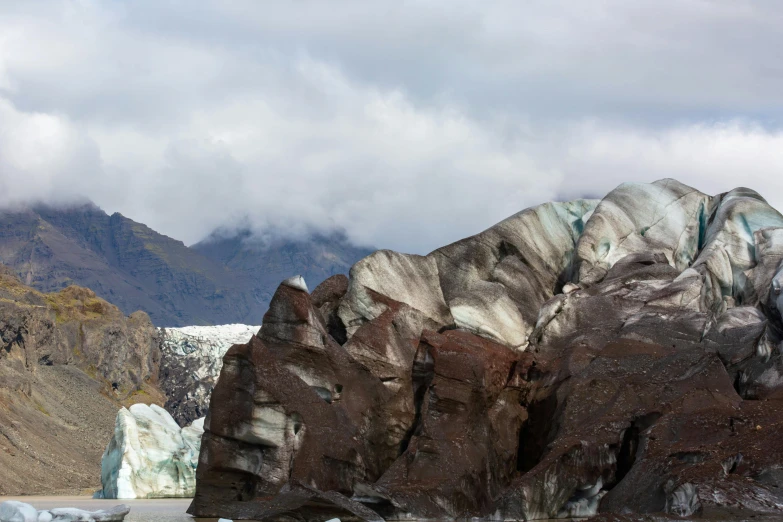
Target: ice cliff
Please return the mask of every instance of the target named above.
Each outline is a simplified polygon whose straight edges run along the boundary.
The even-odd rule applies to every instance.
[[[135,404],[128,409],[122,408],[117,415],[114,435],[106,449],[101,464],[102,498],[132,499],[140,498],[192,497],[195,489],[195,475],[203,430],[204,419],[198,419],[187,427],[181,429],[168,412],[156,405]]]

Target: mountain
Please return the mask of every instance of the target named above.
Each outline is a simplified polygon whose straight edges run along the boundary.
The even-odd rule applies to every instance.
[[[783,216],[754,191],[742,187],[714,197],[670,179],[648,184],[624,183],[601,199],[543,204],[523,211],[478,234],[420,256],[380,250],[353,265],[349,279],[335,275],[310,292],[294,277],[278,287],[259,332],[247,342],[229,348],[211,398],[198,467],[196,495],[189,511],[194,516],[242,519],[353,520],[531,520],[599,517],[595,520],[780,520],[783,516],[783,400]]]
[[[301,275],[309,286],[313,288],[329,277],[336,274],[347,274],[354,263],[372,253],[374,250],[353,246],[343,234],[335,233],[329,235],[315,234],[304,240],[275,239],[268,243],[260,243],[249,230],[242,230],[227,236],[219,232],[212,233],[207,239],[192,246],[192,249],[225,266],[249,284],[254,298],[266,304],[270,301],[280,281],[295,275]],[[261,314],[254,319],[260,320]]]
[[[258,322],[265,312],[277,280],[296,274],[298,269],[312,275],[314,284],[337,271],[347,271],[351,264],[370,251],[353,249],[342,239],[334,243],[335,251],[327,238],[317,238],[312,245],[308,241],[288,242],[280,241],[268,248],[258,248],[244,235],[217,239],[216,234],[193,249],[179,241],[159,233],[118,213],[109,215],[95,205],[89,203],[70,207],[35,206],[19,209],[0,211],[0,262],[12,268],[26,284],[45,292],[55,291],[72,284],[88,287],[126,313],[144,310],[157,326],[183,326]]]

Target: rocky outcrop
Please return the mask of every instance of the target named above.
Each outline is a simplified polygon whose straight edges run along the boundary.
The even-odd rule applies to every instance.
[[[783,413],[782,311],[783,217],[749,188],[711,197],[670,179],[650,184],[624,184],[598,202],[553,203],[526,210],[480,234],[421,257],[378,251],[353,266],[349,281],[334,279],[313,290],[287,282],[278,288],[258,336],[227,351],[206,421],[192,512],[198,516],[268,519],[330,517],[353,520],[387,518],[526,520],[604,515],[607,521],[627,516],[688,517],[783,516],[783,455],[777,449]]]
[[[198,461],[204,419],[198,419],[188,427],[180,428],[168,412],[157,405],[134,404],[129,409],[123,408],[117,416],[114,434],[103,455],[101,465],[102,488],[99,497],[109,499],[164,498],[192,497],[195,489],[195,472]]]
[[[92,512],[74,508],[59,508],[38,511],[31,505],[16,501],[7,501],[0,504],[0,522],[122,522],[129,513],[131,509],[125,505],[117,506],[111,509]]]
[[[223,356],[232,345],[246,343],[261,326],[231,324],[216,326],[194,326],[179,328],[159,328],[161,342],[160,387],[167,397],[165,408],[182,427],[197,419],[205,416],[208,409],[211,394],[220,372]]]
[[[71,287],[54,294],[42,294],[24,285],[4,266],[0,269],[0,424],[0,495],[25,494],[79,493],[88,488],[97,488],[101,455],[113,431],[113,420],[119,407],[138,402],[163,403],[164,399],[157,386],[160,357],[158,334],[146,314],[139,312],[126,317],[115,307],[85,288]]]

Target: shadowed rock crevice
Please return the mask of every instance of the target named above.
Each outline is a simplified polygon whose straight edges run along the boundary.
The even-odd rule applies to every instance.
[[[637,418],[632,421],[630,426],[622,433],[621,441],[617,458],[617,462],[614,482],[607,485],[606,489],[611,490],[617,483],[621,482],[634,466],[640,451],[643,451],[643,447],[646,442],[640,435],[649,429],[662,415],[657,412],[653,412]]]
[[[530,471],[541,461],[549,443],[557,430],[554,425],[556,421],[557,397],[556,393],[550,393],[547,397],[532,403],[527,407],[528,417],[520,431],[517,464],[517,470],[523,473]]]
[[[413,422],[400,444],[399,456],[407,450],[411,440],[415,436],[420,435],[422,426],[422,413],[424,400],[434,377],[434,361],[429,352],[429,345],[422,343],[417,351],[412,370],[412,382],[415,413]]]

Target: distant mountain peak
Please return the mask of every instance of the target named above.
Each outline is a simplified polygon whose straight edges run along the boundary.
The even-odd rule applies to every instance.
[[[142,310],[148,313],[157,326],[180,326],[260,322],[279,281],[301,273],[313,285],[336,273],[347,273],[353,263],[372,251],[354,246],[339,231],[331,235],[316,234],[309,238],[289,239],[274,234],[267,243],[256,239],[265,238],[250,228],[218,229],[197,245],[188,248],[183,242],[164,235],[117,212],[110,215],[89,200],[64,204],[44,204],[10,207],[0,212],[0,262],[10,266],[28,284],[45,292],[56,291],[72,284],[88,287],[127,313]]]

